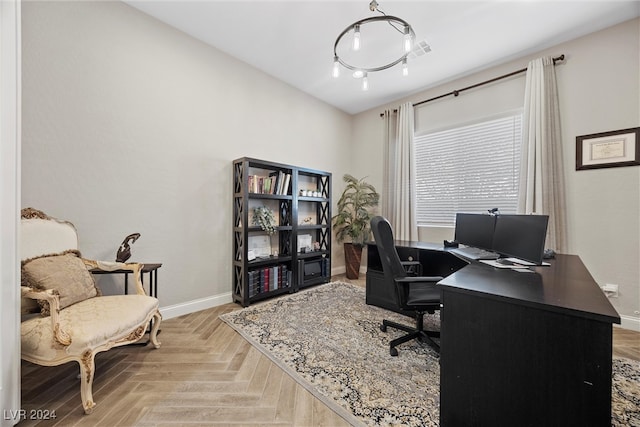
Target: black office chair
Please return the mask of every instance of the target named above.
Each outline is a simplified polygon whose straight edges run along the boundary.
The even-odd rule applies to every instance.
[[[397,252],[391,226],[387,220],[379,215],[371,219],[371,228],[374,235],[385,277],[390,286],[394,286],[398,308],[415,313],[415,328],[384,319],[380,329],[384,332],[390,327],[409,333],[390,342],[390,356],[398,356],[397,346],[413,339],[417,339],[430,345],[439,353],[440,347],[432,338],[440,338],[440,331],[424,331],[423,318],[425,313],[433,313],[440,308],[440,290],[436,288],[436,283],[444,278],[439,276],[409,276]]]

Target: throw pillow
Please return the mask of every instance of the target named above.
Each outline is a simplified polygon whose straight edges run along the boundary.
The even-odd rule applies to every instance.
[[[62,309],[73,304],[96,296],[100,294],[91,273],[87,269],[83,261],[73,253],[65,253],[65,254],[45,256],[27,261],[22,265],[23,285],[42,290],[54,289],[59,295],[60,307]],[[43,316],[49,315],[49,305],[46,300],[39,301],[42,308],[41,312]]]

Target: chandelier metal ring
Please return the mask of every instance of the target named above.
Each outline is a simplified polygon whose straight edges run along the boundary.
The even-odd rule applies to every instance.
[[[386,21],[390,23],[394,22],[401,25],[409,30],[412,40],[415,40],[415,34],[410,24],[401,18],[389,15],[382,16],[377,16],[363,19],[352,24],[342,31],[337,38],[334,44],[334,57],[344,67],[353,71],[374,72],[384,70],[392,67],[400,63],[407,58],[410,52],[406,52],[396,60],[381,66],[368,68],[364,67],[357,67],[347,63],[338,55],[337,50],[338,45],[345,34],[346,34],[357,26],[373,22],[382,21]]]

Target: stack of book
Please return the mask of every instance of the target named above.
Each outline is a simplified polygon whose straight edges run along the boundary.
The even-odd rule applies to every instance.
[[[262,194],[285,195],[290,194],[289,190],[291,177],[291,174],[279,171],[270,173],[268,176],[252,175],[248,175],[248,188],[250,193]]]
[[[249,296],[252,297],[259,294],[287,287],[289,287],[291,283],[290,278],[291,274],[286,265],[280,265],[278,266],[266,267],[261,269],[251,270],[248,272],[249,288]]]

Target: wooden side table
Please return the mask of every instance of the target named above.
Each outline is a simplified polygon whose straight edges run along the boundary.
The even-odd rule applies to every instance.
[[[144,277],[145,273],[149,273],[149,295],[158,298],[158,274],[157,270],[162,266],[162,263],[144,263],[141,272],[141,281],[144,289]],[[128,277],[131,271],[118,269],[118,270],[109,271],[101,270],[97,268],[94,268],[89,270],[92,274],[96,274],[100,275],[105,274],[124,274],[124,294],[128,294]]]

